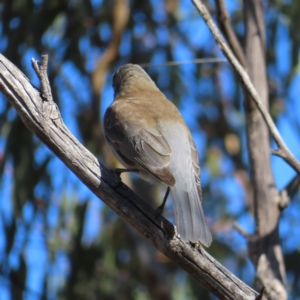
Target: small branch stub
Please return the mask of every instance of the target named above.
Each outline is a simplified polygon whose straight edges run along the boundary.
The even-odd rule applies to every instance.
[[[233,225],[234,229],[238,231],[244,238],[248,240],[250,238],[250,234],[248,233],[241,227],[240,226],[238,223],[234,222]]]
[[[33,69],[38,77],[40,82],[41,94],[43,100],[42,107],[42,112],[44,117],[49,120],[50,119],[54,120],[59,119],[60,119],[60,113],[58,108],[56,104],[53,100],[52,95],[51,88],[47,74],[48,60],[48,55],[42,55],[42,62],[40,62],[34,59],[31,60]]]
[[[40,81],[41,86],[42,98],[46,101],[51,102],[53,101],[52,96],[51,89],[47,74],[48,60],[48,55],[42,55],[42,62],[37,61],[34,59],[32,59],[32,66]]]

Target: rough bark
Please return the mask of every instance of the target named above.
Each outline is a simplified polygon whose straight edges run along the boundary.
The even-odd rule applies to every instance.
[[[279,148],[274,154],[281,154],[285,153],[282,157],[296,169],[299,175],[298,163],[294,158],[286,160],[287,156],[292,157],[280,136],[268,113],[268,88],[265,57],[265,30],[263,6],[261,0],[244,0],[244,13],[246,30],[245,58],[241,50],[230,24],[228,15],[223,0],[215,0],[219,17],[220,26],[232,49],[228,48],[214,24],[201,0],[192,0],[211,30],[220,48],[231,63],[244,84],[247,133],[251,179],[254,191],[254,206],[256,225],[255,235],[251,236],[239,229],[248,241],[249,256],[257,268],[257,288],[265,287],[265,291],[269,299],[287,299],[287,293],[285,289],[285,270],[278,230],[278,224],[282,207],[288,204],[286,193],[280,194],[275,186],[270,163],[270,144],[268,128],[272,134]],[[250,78],[246,72],[241,65],[247,68]],[[236,59],[233,53],[238,57]]]
[[[285,270],[278,230],[278,227],[281,211],[278,204],[280,197],[273,178],[270,160],[270,142],[268,129],[265,122],[255,104],[250,96],[246,94],[245,99],[246,122],[249,159],[251,179],[254,193],[254,209],[256,224],[256,230],[254,235],[249,240],[249,255],[256,267],[256,284],[258,288],[266,286],[266,292],[270,299],[287,299],[287,293],[284,286],[285,280]],[[261,0],[244,0],[244,19],[246,27],[245,46],[245,50],[248,72],[251,79],[265,107],[268,108],[268,87],[265,56],[265,27],[263,6]]]
[[[66,127],[63,122],[56,104],[47,97],[42,97],[40,92],[30,84],[29,80],[10,62],[2,55],[0,55],[0,90],[15,108],[26,126],[66,164],[91,191],[141,234],[155,247],[176,263],[212,293],[221,299],[255,299],[258,293],[242,282],[202,249],[197,246],[182,242],[176,234],[175,226],[162,217],[156,217],[155,210],[144,202],[131,190],[119,180],[115,173],[105,168],[71,133]]]

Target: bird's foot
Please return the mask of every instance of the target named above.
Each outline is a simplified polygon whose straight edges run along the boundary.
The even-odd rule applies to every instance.
[[[161,216],[163,213],[166,202],[170,191],[170,187],[168,187],[162,203],[156,210],[155,217]]]

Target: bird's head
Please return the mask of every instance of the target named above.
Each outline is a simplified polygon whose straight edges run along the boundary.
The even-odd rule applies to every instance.
[[[145,89],[153,88],[157,89],[156,85],[146,72],[138,65],[132,64],[125,64],[116,71],[113,76],[113,80],[114,98],[133,92],[137,90],[141,91]]]

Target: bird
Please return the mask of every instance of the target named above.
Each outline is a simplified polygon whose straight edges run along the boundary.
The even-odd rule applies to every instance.
[[[202,195],[200,181],[200,170],[198,153],[190,131],[176,106],[166,98],[146,72],[137,64],[125,64],[117,69],[113,76],[114,99],[112,103],[107,109],[104,116],[103,125],[105,138],[112,152],[122,165],[129,170],[135,171],[139,177],[151,183],[163,182],[167,187],[167,192],[160,210],[162,209],[170,191],[174,209],[175,222],[179,236],[184,242],[200,243],[206,247],[210,246],[212,239],[210,231],[206,222],[202,206]]]

